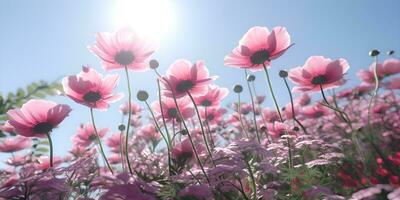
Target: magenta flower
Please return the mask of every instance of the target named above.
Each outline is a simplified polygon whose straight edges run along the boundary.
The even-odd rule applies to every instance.
[[[16,136],[14,137],[10,137],[2,139],[0,139],[0,152],[3,152],[10,153],[22,150],[32,146],[32,140],[29,138],[24,137],[20,136]]]
[[[142,110],[142,107],[141,109],[140,105],[133,101],[131,101],[131,115],[135,116],[139,116],[141,114]],[[128,115],[129,111],[129,105],[128,103],[130,102],[125,102],[125,103],[120,105],[119,108],[120,112],[124,115]]]
[[[207,91],[204,95],[199,96],[195,98],[195,101],[197,105],[205,106],[209,107],[210,106],[218,106],[223,99],[228,95],[229,91],[227,88],[222,88],[215,85],[209,85]]]
[[[333,60],[326,58],[322,56],[312,56],[308,58],[304,66],[294,68],[289,71],[289,77],[294,83],[298,85],[293,88],[293,92],[320,91],[322,86],[323,89],[329,89],[337,87],[343,85],[345,81],[344,82],[343,76],[349,68],[347,61],[343,59]]]
[[[276,121],[273,123],[269,123],[267,124],[268,130],[268,134],[272,136],[274,138],[278,138],[283,135],[284,135],[286,130],[287,130],[287,126],[280,122]]]
[[[128,28],[124,28],[114,33],[98,33],[96,37],[96,44],[89,48],[92,52],[98,56],[102,61],[103,68],[106,70],[121,69],[125,68],[136,71],[143,71],[147,68],[148,64],[147,59],[156,51],[156,46],[141,38],[132,30]]]
[[[166,121],[170,121],[174,120],[179,121],[181,120],[176,106],[173,99],[169,98],[165,98],[162,102],[162,105],[163,115]],[[185,119],[190,118],[194,115],[194,110],[191,104],[189,99],[185,97],[186,98],[177,99],[178,106],[183,118]],[[152,103],[152,107],[153,111],[159,115],[157,116],[162,118],[160,105],[158,101]]]
[[[268,29],[269,28],[256,26],[249,29],[239,42],[239,45],[229,54],[225,56],[224,63],[226,65],[233,66],[241,68],[248,69],[255,71],[263,69],[263,65],[270,66],[270,61],[275,59],[281,56],[287,49],[291,47],[290,40],[290,36],[287,31],[285,27],[274,27],[271,33]]]
[[[82,72],[75,76],[70,76],[66,77],[62,80],[62,84],[66,95],[76,102],[87,106],[91,108],[97,108],[95,109],[105,110],[109,107],[109,103],[112,103],[117,101],[123,97],[123,93],[113,94],[112,91],[117,85],[119,80],[119,75],[108,75],[103,78],[102,75],[92,68],[86,67],[82,67]]]
[[[93,127],[92,123],[88,123],[84,124],[81,124],[80,128],[79,126],[76,135],[75,134],[72,138],[74,144],[82,145],[83,146],[87,146],[89,145],[96,140],[96,135],[94,131],[94,127]],[[110,130],[107,128],[103,128],[105,129],[99,129],[98,132],[99,137],[101,138]]]
[[[15,132],[20,135],[27,137],[45,137],[49,133],[56,127],[66,118],[72,109],[67,105],[61,104],[57,104],[53,102],[45,100],[39,100],[33,99],[22,105],[21,109],[17,108],[7,112],[9,119],[8,123],[13,127]]]
[[[209,76],[208,70],[203,61],[198,61],[193,64],[186,60],[181,59],[174,62],[169,68],[165,77],[164,76],[161,80],[164,86],[164,92],[163,94],[169,97],[173,97],[174,95],[178,98],[185,96],[189,91],[191,95],[196,96],[202,95],[207,92],[207,88],[211,81],[217,78],[216,76]]]

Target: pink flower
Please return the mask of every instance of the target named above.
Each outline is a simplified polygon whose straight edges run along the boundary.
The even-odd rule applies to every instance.
[[[138,117],[141,113],[142,109],[140,106],[140,105],[133,101],[131,101],[131,114],[133,115],[137,115]],[[126,102],[125,103],[120,105],[119,108],[120,112],[124,115],[128,115],[129,111],[129,104],[130,103]]]
[[[185,163],[190,160],[194,157],[194,153],[191,145],[188,139],[186,139],[180,143],[176,144],[173,148],[171,152],[171,156],[176,162],[181,164]]]
[[[276,121],[273,123],[268,123],[267,126],[268,130],[268,134],[272,136],[274,138],[278,138],[283,135],[285,134],[285,130],[287,129],[287,126],[280,122]]]
[[[277,112],[274,110],[269,109],[271,108],[265,108],[262,110],[262,114],[266,121],[267,120],[268,122],[272,122],[277,121],[279,120],[279,116]]]
[[[148,64],[147,59],[154,53],[156,49],[155,45],[141,38],[132,30],[128,28],[124,28],[114,33],[98,33],[96,37],[96,44],[88,48],[101,59],[104,70],[122,69],[126,66],[128,69],[136,71],[143,71],[147,68]]]
[[[119,132],[115,132],[117,133],[113,133],[110,137],[108,137],[106,141],[106,145],[110,148],[112,152],[116,153],[120,152],[121,135],[121,133]]]
[[[303,94],[295,99],[294,100],[294,104],[299,104],[297,105],[305,106],[311,103],[311,98],[307,93],[303,93]]]
[[[383,64],[378,64],[377,67],[377,71],[378,77],[383,77],[398,74],[396,73],[400,73],[400,60],[398,59],[392,58],[384,61]],[[373,72],[375,65],[375,63],[372,63],[370,67],[370,71]]]
[[[317,104],[313,105],[307,106],[303,108],[302,107],[301,114],[306,117],[313,119],[318,118],[329,115],[330,111],[328,108],[320,104]]]
[[[154,125],[150,124],[141,127],[138,132],[138,136],[146,141],[146,142],[157,141],[161,139],[161,136],[158,132]]]
[[[109,103],[112,103],[117,101],[123,97],[123,93],[116,94],[112,94],[112,90],[117,86],[119,79],[119,75],[108,75],[103,78],[102,75],[92,68],[86,67],[82,67],[82,72],[75,76],[70,76],[66,77],[62,80],[62,84],[66,95],[76,102],[87,106],[91,108],[96,108],[101,110],[105,110],[109,107]]]
[[[16,155],[12,157],[8,159],[7,159],[5,163],[12,166],[21,166],[27,164],[29,161],[28,155]]]
[[[179,114],[173,99],[169,98],[165,98],[164,100],[163,98],[162,105],[163,115],[166,121],[170,121],[174,120],[179,121],[181,120],[179,116]],[[178,106],[183,118],[186,119],[192,117],[194,114],[194,110],[190,101],[187,97],[183,97],[185,98],[177,99]],[[162,117],[160,105],[158,101],[152,103],[152,107],[153,111],[159,115],[158,117]]]
[[[400,89],[400,77],[394,77],[396,78],[392,78],[388,84],[385,86],[389,89]]]
[[[199,96],[195,98],[195,101],[197,105],[205,106],[209,107],[210,106],[218,106],[222,100],[223,99],[226,97],[229,92],[228,89],[224,88],[221,88],[215,85],[209,85],[208,88],[207,93],[203,95]]]
[[[32,144],[32,143],[31,139],[24,137],[18,136],[14,136],[16,137],[10,137],[2,139],[0,139],[0,152],[4,152],[9,153],[19,151],[31,146]]]
[[[192,96],[197,96],[205,94],[208,86],[212,80],[216,79],[216,76],[210,77],[208,70],[205,65],[203,61],[198,61],[193,64],[189,61],[181,59],[174,62],[169,68],[165,77],[161,79],[164,86],[164,95],[170,97],[174,96],[178,98],[185,96],[187,92],[190,92]]]
[[[290,46],[290,36],[287,31],[285,27],[274,27],[271,33],[266,27],[261,27],[257,26],[249,29],[239,42],[239,44],[230,54],[226,56],[224,60],[224,64],[246,69],[249,69],[254,71],[258,70],[263,69],[263,63],[266,66],[270,66],[270,61],[275,59],[281,56]]]
[[[94,131],[94,127],[93,127],[92,123],[88,123],[84,124],[81,124],[80,128],[79,126],[76,135],[74,135],[72,139],[75,145],[76,144],[86,146],[90,145],[92,142],[96,140],[96,135]],[[98,134],[101,139],[109,130],[108,128],[103,128],[105,129],[98,129]]]
[[[343,59],[340,59],[332,61],[331,59],[320,56],[312,56],[308,58],[304,66],[294,68],[289,71],[289,77],[292,81],[298,85],[293,88],[293,92],[318,91],[320,91],[320,86],[321,84],[323,89],[329,89],[337,87],[344,84],[343,76],[349,68],[347,61]]]
[[[222,120],[223,116],[227,111],[226,109],[218,107],[207,107],[205,111],[205,109],[199,109],[200,115],[203,120],[207,119],[208,123],[213,124],[217,124]],[[207,111],[207,114],[206,112]]]
[[[71,110],[71,108],[67,105],[61,104],[57,104],[53,102],[45,100],[39,100],[33,99],[22,105],[21,109],[17,108],[7,112],[9,119],[8,123],[13,127],[15,132],[20,135],[27,137],[44,137],[48,133],[49,133],[63,121],[67,117]]]

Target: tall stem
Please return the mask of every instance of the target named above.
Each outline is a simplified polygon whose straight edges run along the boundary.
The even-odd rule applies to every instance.
[[[253,118],[256,134],[258,143],[261,144],[260,136],[259,135],[257,122],[256,118],[256,114],[255,105],[252,92],[249,81],[247,81],[247,71],[245,68],[245,76],[247,84],[251,99],[253,114]]]
[[[165,142],[167,146],[168,165],[169,176],[170,175],[172,174],[171,167],[171,158],[170,153],[171,147],[169,142],[165,136],[162,132],[160,126],[159,126],[154,114],[153,111],[152,111],[150,106],[146,100],[145,103],[150,112],[153,119],[156,127],[158,131],[161,135]]]
[[[379,78],[377,72],[378,61],[378,57],[376,55],[375,57],[375,61],[374,72],[375,88],[373,93],[370,99],[368,106],[368,124],[369,128],[371,126],[370,122],[371,114],[372,103],[376,96],[378,92],[379,88]]]
[[[300,121],[296,118],[295,113],[293,98],[290,88],[287,82],[286,78],[283,78],[284,81],[289,94],[290,99],[291,103],[292,111],[292,117],[296,122],[302,129],[305,134],[308,134],[305,128]]]
[[[205,116],[206,116],[205,119],[206,127],[209,134],[211,144],[211,148],[213,149],[215,148],[215,144],[213,140],[213,136],[212,135],[210,126],[208,120],[207,106],[204,106]]]
[[[92,123],[96,137],[97,141],[98,142],[101,154],[108,168],[112,174],[114,174],[112,169],[105,155],[101,141],[99,136],[98,133],[95,123],[94,119],[93,108],[90,108],[91,117]]]
[[[275,103],[276,110],[279,116],[281,124],[282,123],[284,122],[281,114],[279,106],[275,97],[274,91],[273,91],[271,82],[268,71],[265,65],[265,63],[263,63],[263,66],[266,76],[269,88],[269,90],[273,99],[274,105]],[[288,153],[289,159],[289,163],[288,163],[290,170],[292,167],[292,157],[291,146],[290,139],[289,138],[285,138],[287,139]],[[285,129],[285,133],[288,134],[286,130]]]
[[[125,66],[125,72],[127,81],[128,93],[128,119],[126,132],[125,137],[125,155],[128,167],[130,174],[133,174],[132,168],[131,167],[129,158],[128,145],[129,133],[132,110],[131,109],[131,94],[130,81],[129,74],[127,66]]]
[[[283,123],[283,119],[281,114],[280,109],[275,96],[274,91],[273,91],[271,82],[268,71],[264,63],[263,62],[263,66],[266,76],[269,87],[269,90],[273,99],[274,104],[276,108],[276,110],[279,116],[281,122]]]
[[[47,138],[49,143],[50,151],[50,166],[52,169],[53,165],[53,145],[52,140],[50,134],[51,133],[46,133]]]
[[[240,123],[243,131],[248,139],[250,139],[246,129],[243,122],[241,111],[241,106],[240,93],[238,93],[238,106],[237,110],[239,118]]]
[[[216,165],[212,156],[212,153],[209,147],[206,137],[203,124],[202,121],[198,108],[195,102],[193,97],[192,96],[189,91],[187,93],[191,100],[194,106],[196,113],[197,114],[201,129],[202,133],[203,140],[205,144],[207,151],[214,166],[216,166]]]

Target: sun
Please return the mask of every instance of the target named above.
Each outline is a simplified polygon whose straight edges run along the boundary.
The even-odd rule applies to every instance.
[[[116,0],[115,11],[115,19],[117,27],[130,27],[134,29],[138,34],[148,37],[154,40],[161,40],[171,28],[173,15],[171,8],[170,1],[168,0]]]

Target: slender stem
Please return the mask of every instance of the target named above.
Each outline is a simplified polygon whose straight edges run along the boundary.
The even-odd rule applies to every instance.
[[[239,118],[240,123],[243,131],[248,139],[250,139],[246,129],[244,126],[243,120],[242,119],[241,110],[241,106],[240,93],[238,93],[238,106],[237,110]]]
[[[269,86],[269,90],[273,99],[276,109],[277,112],[279,116],[281,122],[283,123],[283,119],[281,114],[280,109],[275,96],[274,91],[273,91],[271,82],[268,71],[265,65],[265,63],[263,63],[263,67],[266,75],[268,84]]]
[[[98,133],[95,123],[94,119],[93,108],[90,108],[91,117],[92,123],[96,137],[97,141],[99,145],[100,151],[103,158],[106,163],[107,166],[111,173],[114,174],[112,169],[105,155],[101,141],[99,136]]]
[[[50,134],[51,133],[46,133],[47,138],[49,143],[50,151],[50,166],[52,169],[53,165],[53,145],[52,140]]]
[[[256,134],[258,143],[261,144],[260,135],[259,137],[258,127],[256,119],[256,113],[254,101],[252,92],[249,81],[246,80],[247,84],[251,99],[253,114],[253,118]],[[245,77],[247,80],[247,71],[245,68],[244,72],[245,70]]]
[[[150,112],[153,119],[156,127],[158,131],[161,135],[165,142],[167,146],[168,165],[169,176],[170,175],[172,174],[171,167],[171,158],[170,153],[171,147],[167,139],[163,133],[162,132],[160,126],[159,126],[154,114],[150,107],[150,106],[146,100],[145,103]]]
[[[375,88],[373,93],[370,99],[368,106],[368,126],[371,127],[370,121],[371,115],[372,103],[376,96],[378,92],[379,88],[379,78],[377,72],[378,61],[378,57],[376,55],[375,57],[375,61],[374,72]]]
[[[163,108],[161,94],[161,90],[160,83],[159,79],[157,79],[158,93],[159,99],[159,103],[162,119],[165,130],[166,135],[167,135],[168,141],[170,144],[171,149],[172,147],[172,145],[170,136],[166,122],[163,110]]]
[[[290,88],[287,82],[286,78],[283,78],[284,81],[289,94],[290,99],[291,103],[292,115],[292,117],[296,122],[302,129],[305,134],[308,134],[305,128],[300,121],[296,118],[295,113],[293,98]]]
[[[122,167],[122,168],[124,172],[126,168],[125,163],[124,147],[124,138],[123,133],[125,132],[121,131],[120,134],[120,155]]]
[[[131,169],[129,157],[128,146],[129,133],[132,110],[131,109],[131,94],[130,81],[129,74],[127,66],[125,66],[125,72],[127,81],[128,93],[128,119],[126,131],[125,138],[125,155],[128,167],[130,174],[133,174],[132,167]]]
[[[216,166],[216,165],[212,156],[212,153],[209,147],[206,137],[203,124],[202,121],[198,108],[193,97],[188,90],[187,93],[193,104],[200,124],[200,126],[202,133],[202,137],[206,147],[207,151],[214,166]]]
[[[204,107],[205,111],[205,117],[206,115],[205,119],[206,127],[209,134],[210,141],[211,143],[211,147],[212,149],[215,148],[215,143],[214,143],[212,135],[210,126],[208,120],[207,106]]]
[[[275,97],[274,91],[273,91],[271,82],[268,71],[265,65],[265,63],[263,63],[263,67],[265,72],[268,84],[270,93],[271,95],[276,108],[276,110],[280,119],[281,123],[283,123],[284,122],[281,114],[279,106]],[[291,145],[290,140],[288,137],[287,139],[288,152],[289,160],[289,164],[288,162],[289,168],[292,168],[292,158]],[[288,134],[286,130],[285,131],[286,136]]]

